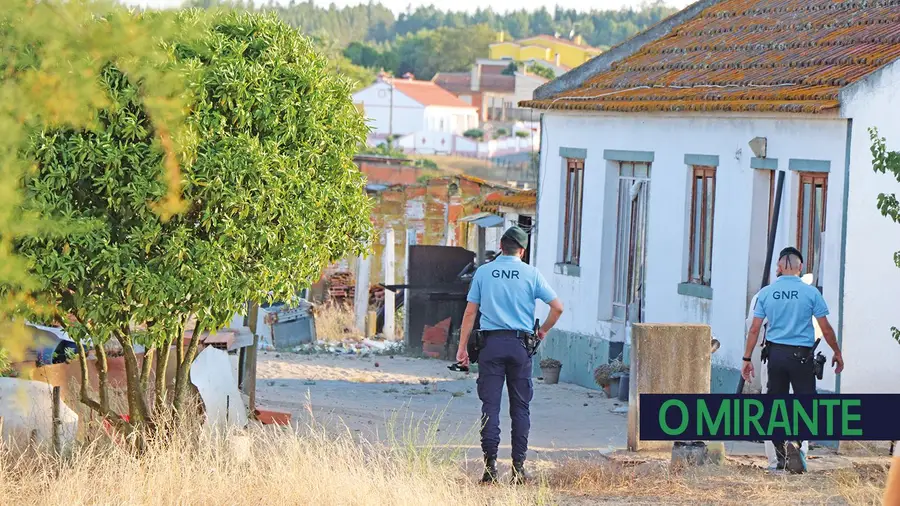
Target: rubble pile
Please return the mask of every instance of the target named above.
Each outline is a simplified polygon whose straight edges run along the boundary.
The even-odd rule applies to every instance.
[[[294,353],[307,354],[312,354],[325,353],[343,355],[350,355],[365,356],[379,354],[400,353],[403,347],[402,342],[365,339],[361,340],[355,339],[345,339],[339,342],[320,340],[314,343],[308,343],[293,348]]]

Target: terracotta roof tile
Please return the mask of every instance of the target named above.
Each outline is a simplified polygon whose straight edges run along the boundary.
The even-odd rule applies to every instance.
[[[431,81],[425,81],[405,79],[394,79],[393,84],[394,88],[422,105],[427,106],[459,107],[473,109],[474,107],[460,99],[451,93]]]
[[[900,0],[723,0],[677,27],[668,35],[646,45],[633,55],[613,64],[609,70],[590,77],[582,86],[548,99],[522,102],[525,107],[609,111],[774,111],[816,113],[838,108],[840,89],[900,58]]]
[[[493,208],[502,206],[517,209],[528,209],[536,207],[536,202],[537,194],[536,190],[526,190],[509,195],[505,195],[498,193],[493,193],[485,197],[484,205]]]

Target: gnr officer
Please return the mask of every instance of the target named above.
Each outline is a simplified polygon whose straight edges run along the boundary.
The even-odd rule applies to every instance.
[[[550,306],[550,314],[537,333],[537,339],[543,339],[563,312],[563,305],[539,271],[521,260],[528,243],[528,235],[518,227],[512,227],[503,234],[501,241],[501,254],[493,261],[478,268],[473,278],[467,299],[468,303],[461,326],[457,361],[464,366],[469,364],[467,345],[477,312],[481,311],[481,330],[484,334],[484,344],[478,357],[479,372],[477,387],[479,397],[482,402],[482,421],[481,440],[485,466],[482,482],[493,483],[497,481],[496,461],[500,439],[499,413],[503,386],[506,381],[510,406],[513,469],[512,473],[513,483],[523,483],[526,478],[524,467],[526,456],[530,423],[529,405],[533,395],[532,362],[524,343],[533,332],[535,301],[539,299]]]
[[[800,277],[803,266],[802,254],[795,248],[787,247],[780,252],[777,267],[777,281],[759,291],[746,345],[742,374],[745,380],[750,382],[754,372],[751,360],[751,353],[758,340],[760,330],[764,319],[768,319],[767,338],[768,355],[767,366],[768,379],[767,394],[786,395],[792,388],[794,394],[816,394],[815,368],[812,351],[815,341],[815,333],[811,318],[816,318],[825,340],[834,352],[832,362],[838,375],[843,369],[843,360],[834,331],[827,318],[829,311],[824,299],[818,289],[803,282]],[[796,446],[780,441],[773,441],[779,470],[787,469],[795,473],[803,472],[805,468]]]

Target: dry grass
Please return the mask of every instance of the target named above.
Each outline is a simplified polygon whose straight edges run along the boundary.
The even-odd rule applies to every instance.
[[[6,452],[0,459],[0,504],[69,505],[117,504],[140,505],[332,505],[516,505],[539,504],[542,493],[538,488],[479,487],[454,464],[435,455],[409,455],[409,447],[399,452],[357,440],[347,434],[335,435],[313,427],[299,432],[255,426],[248,430],[222,437],[185,431],[171,441],[151,443],[145,455],[137,458],[123,449],[100,438],[80,447],[63,463],[47,458],[12,459]]]
[[[677,470],[670,469],[665,461],[652,461],[637,465],[609,462],[599,464],[573,460],[548,472],[546,482],[554,491],[574,497],[599,496],[622,503],[709,504],[840,504],[863,505],[881,504],[887,466],[865,466],[825,473],[814,473],[797,476],[774,475],[757,468],[732,464]]]
[[[314,314],[317,339],[330,342],[339,342],[348,338],[361,338],[362,336],[355,327],[355,318],[353,305],[345,304],[326,303],[315,307]]]

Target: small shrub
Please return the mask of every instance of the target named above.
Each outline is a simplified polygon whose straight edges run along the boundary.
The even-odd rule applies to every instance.
[[[515,132],[516,137],[522,138],[526,138],[530,136],[531,134],[530,132],[522,130],[520,130]]]
[[[495,137],[498,138],[505,137],[509,135],[508,131],[504,128],[498,128],[495,133]]]
[[[595,381],[600,387],[605,387],[611,384],[613,380],[619,378],[624,374],[629,372],[629,366],[618,359],[616,359],[607,364],[603,364],[594,370],[594,376]]]
[[[463,135],[464,137],[476,140],[482,140],[484,136],[484,131],[476,128],[477,129],[470,129],[464,132]]]
[[[540,361],[540,367],[547,369],[561,368],[561,362],[555,359],[547,358]]]

